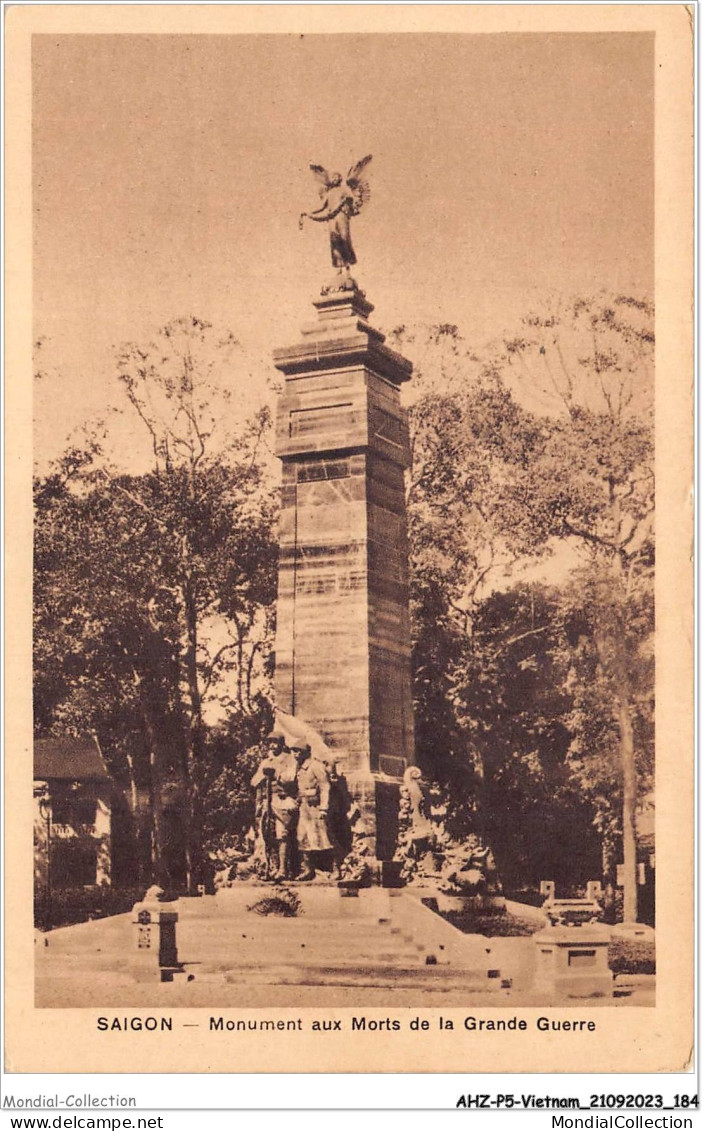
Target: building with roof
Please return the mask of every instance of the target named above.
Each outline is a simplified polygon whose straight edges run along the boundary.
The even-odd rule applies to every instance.
[[[114,784],[94,738],[62,736],[34,740],[34,865],[35,887],[38,892],[110,884],[112,872],[112,815]]]

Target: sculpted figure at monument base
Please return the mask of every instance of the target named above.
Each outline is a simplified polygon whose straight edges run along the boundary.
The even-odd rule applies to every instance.
[[[426,782],[417,766],[410,766],[405,772],[400,792],[398,843],[395,860],[402,864],[402,876],[406,883],[416,883],[433,888],[441,895],[465,901],[476,909],[499,910],[505,905],[501,885],[492,850],[475,831],[458,837],[449,833],[446,826],[449,807],[445,792],[438,784]]]
[[[256,794],[256,823],[253,858],[257,875],[266,880],[313,880],[319,868],[333,879],[340,879],[342,862],[350,850],[353,839],[349,816],[353,807],[346,782],[321,739],[297,720],[279,713],[275,727],[269,739],[269,747],[250,783]],[[319,752],[312,750],[313,740]]]
[[[483,905],[487,908],[492,905],[501,909],[503,905],[502,889],[492,851],[477,834],[471,833],[462,841],[456,844],[446,853],[439,884],[440,890],[446,894],[474,900],[477,907]]]
[[[257,876],[275,882],[314,880],[317,876],[347,886],[367,886],[379,871],[363,814],[328,748],[314,731],[298,720],[283,716],[296,724],[276,728],[270,737],[268,749],[250,783],[256,792],[255,848],[252,858]],[[492,850],[474,830],[459,836],[448,830],[450,805],[445,792],[437,783],[425,781],[419,768],[411,765],[404,773],[399,800],[397,844],[394,860],[401,865],[401,881],[425,887],[452,910],[459,904],[474,910],[499,911],[505,903]]]
[[[315,854],[334,850],[327,824],[329,810],[331,785],[329,775],[325,765],[313,757],[309,745],[301,748],[294,748],[292,752],[296,762],[299,812],[297,830],[297,844],[302,864],[302,870],[298,878],[302,880],[312,880],[315,876]]]
[[[277,737],[272,740],[272,752],[262,760],[250,784],[256,790],[257,854],[259,862],[263,864],[263,878],[293,878],[294,860],[293,853],[298,812],[297,785],[297,764],[292,752],[286,749],[283,740]]]
[[[425,780],[418,766],[409,766],[405,772],[400,790],[397,849],[395,855],[395,860],[402,863],[402,877],[406,882],[423,877],[436,874],[439,866],[439,854],[448,842],[440,818],[445,811],[442,806],[438,788]]]

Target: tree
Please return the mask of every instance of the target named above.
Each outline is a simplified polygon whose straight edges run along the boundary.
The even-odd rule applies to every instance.
[[[530,485],[529,462],[542,447],[546,434],[541,420],[520,406],[500,376],[498,368],[488,361],[475,368],[476,357],[469,352],[462,386],[455,374],[448,380],[450,392],[436,391],[435,380],[423,374],[421,379],[429,388],[410,409],[412,461],[407,490],[413,575],[425,585],[433,578],[446,593],[452,616],[469,635],[474,607],[496,582],[505,581],[516,563],[539,558],[547,553],[541,515],[522,504]],[[444,338],[449,335],[455,348],[459,340],[454,327],[439,328],[441,370],[447,377]],[[457,347],[449,355],[459,370],[464,361]]]
[[[79,470],[49,507],[38,537],[37,570],[46,581],[42,605],[49,620],[58,610],[58,620],[79,644],[74,650],[84,661],[88,640],[96,643],[86,678],[92,691],[113,665],[124,704],[127,686],[138,708],[150,760],[156,826],[162,778],[176,766],[186,785],[187,823],[185,850],[188,887],[192,889],[203,877],[203,799],[207,754],[207,705],[216,699],[243,717],[259,712],[258,685],[266,676],[271,636],[276,554],[272,530],[276,510],[262,454],[270,419],[265,407],[217,441],[216,434],[232,395],[224,382],[236,346],[230,334],[219,338],[210,326],[195,319],[183,319],[162,328],[152,346],[126,346],[119,358],[119,376],[129,404],[151,439],[154,465],[146,472],[134,475],[110,466],[94,443]],[[58,556],[72,560],[68,577],[56,569]]]
[[[513,571],[549,552],[540,519],[523,506],[530,455],[544,443],[544,428],[536,416],[519,405],[490,361],[479,363],[473,353],[464,350],[455,327],[440,327],[430,338],[422,365],[430,366],[432,346],[437,348],[441,373],[437,380],[424,367],[419,378],[426,390],[410,409],[413,461],[407,490],[411,549],[411,600],[417,752],[424,769],[447,785],[452,802],[449,822],[456,835],[479,828],[497,846],[503,867],[514,884],[535,876],[535,837],[526,834],[528,812],[532,827],[540,804],[542,822],[545,812],[543,780],[553,787],[553,774],[529,774],[537,757],[533,735],[528,734],[524,705],[518,726],[504,727],[506,693],[501,677],[513,687],[525,687],[495,661],[496,633],[505,647],[515,632],[516,602],[496,604],[495,590],[514,585]],[[506,838],[504,813],[511,803],[513,820]],[[513,771],[518,763],[525,773],[517,789]],[[553,813],[554,788],[550,788],[548,809]],[[465,360],[464,381],[459,378]]]
[[[173,743],[172,705],[168,704],[170,654],[149,619],[149,611],[140,588],[145,567],[153,554],[153,545],[136,547],[127,516],[113,505],[104,484],[89,482],[90,455],[79,462],[82,476],[53,474],[35,484],[34,684],[35,728],[39,734],[55,729],[76,734],[94,733],[108,757],[112,774],[130,791],[132,812],[138,812],[140,791],[147,787],[152,795],[150,841],[137,860],[138,872],[164,856],[157,783],[166,776],[177,745]],[[64,469],[76,466],[71,456],[61,461]]]
[[[578,300],[546,317],[531,316],[525,319],[524,336],[505,342],[505,358],[530,390],[552,398],[554,412],[547,440],[530,462],[529,508],[540,516],[550,536],[579,546],[584,561],[565,596],[567,613],[592,640],[617,729],[621,786],[621,831],[623,846],[624,920],[637,918],[636,834],[637,776],[636,733],[650,746],[652,728],[641,725],[641,703],[648,702],[643,714],[652,714],[653,676],[654,467],[652,369],[654,340],[651,305],[622,295]],[[645,749],[638,758],[641,765],[651,762],[651,757]]]
[[[456,680],[455,707],[467,729],[480,771],[475,823],[500,860],[505,882],[513,887],[538,886],[540,879],[553,878],[562,889],[584,884],[599,868],[599,849],[594,827],[594,808],[590,795],[582,790],[570,763],[572,692],[567,680],[568,660],[561,647],[562,624],[558,589],[534,582],[516,584],[506,592],[494,592],[484,599],[476,616],[472,638]]]
[[[541,557],[564,563],[560,584],[551,599],[550,648],[544,654],[538,628],[524,635],[540,665],[553,665],[566,693],[560,708],[560,725],[570,737],[567,777],[597,806],[597,819],[611,857],[613,838],[622,835],[625,865],[625,918],[636,918],[635,812],[638,783],[648,781],[652,764],[653,658],[653,565],[652,310],[646,302],[621,296],[574,301],[550,312],[526,317],[518,335],[489,347],[482,358],[464,344],[456,327],[437,327],[421,344],[420,382],[425,389],[411,409],[415,463],[408,494],[412,551],[412,606],[420,755],[436,762],[434,725],[439,719],[454,774],[474,782],[465,788],[470,795],[484,770],[482,756],[466,735],[477,725],[486,727],[484,749],[505,753],[496,716],[480,704],[505,698],[499,680],[515,677],[492,667],[491,647],[476,629],[500,591],[511,592],[524,567]],[[520,719],[518,748],[529,748],[528,719]],[[508,622],[500,628],[505,640],[516,636]],[[613,735],[619,772],[613,774]],[[498,766],[492,780],[508,781]],[[438,377],[430,374],[434,350]]]

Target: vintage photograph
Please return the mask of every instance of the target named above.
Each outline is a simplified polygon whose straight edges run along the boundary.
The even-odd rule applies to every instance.
[[[308,1009],[373,1031],[389,1009],[463,1009],[499,1029],[512,1016],[595,1018],[656,1007],[657,801],[657,447],[656,31],[641,30],[445,32],[180,32],[35,32],[31,37],[33,624],[33,807],[34,1009],[98,1012],[100,1029],[172,1026],[171,1010],[203,1010],[203,1028],[252,1031],[281,1016],[291,1031]]]

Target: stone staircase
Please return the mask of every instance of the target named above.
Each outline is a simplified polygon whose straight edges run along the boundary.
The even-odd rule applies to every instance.
[[[498,1000],[521,961],[511,948],[500,950],[495,943],[528,944],[526,939],[489,940],[481,936],[463,934],[424,905],[420,893],[374,888],[361,890],[356,897],[344,897],[338,888],[328,885],[289,885],[302,904],[295,918],[257,914],[252,908],[261,900],[277,894],[273,885],[239,884],[210,897],[178,900],[177,948],[183,968],[171,984],[161,984],[157,963],[148,961],[136,951],[131,914],[52,931],[35,948],[38,1002],[49,1004],[195,1004],[199,1005],[337,1003],[411,1004],[436,998],[437,1003]]]
[[[302,904],[297,917],[262,916],[249,909],[257,900],[275,893],[275,888],[242,886],[220,892],[212,901],[211,913],[227,927],[211,939],[196,978],[222,976],[227,983],[345,986],[432,989],[463,987],[491,991],[502,989],[501,971],[491,965],[484,939],[462,934],[423,906],[420,900],[404,893],[375,888],[361,890],[356,898],[344,897],[336,887],[292,887]],[[179,923],[179,953],[187,966],[189,951],[195,952],[197,919],[186,912]]]

